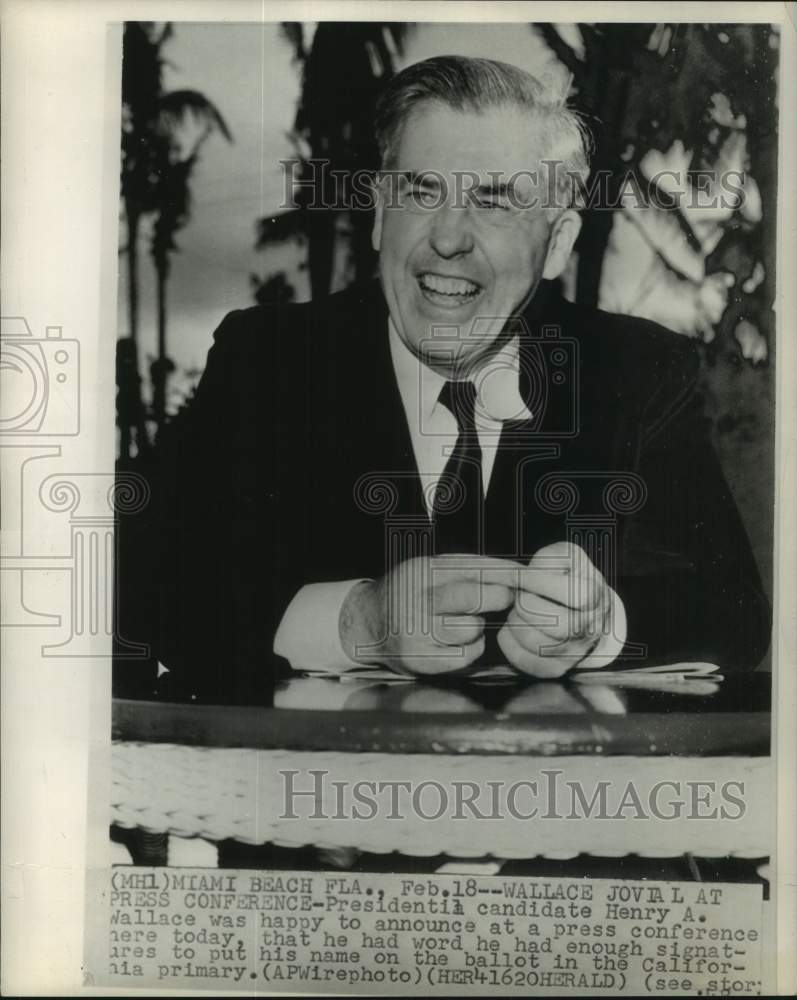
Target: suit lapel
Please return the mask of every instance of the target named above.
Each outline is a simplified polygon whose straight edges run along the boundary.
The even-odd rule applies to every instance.
[[[503,427],[485,505],[486,553],[525,560],[542,545],[551,528],[544,519],[534,516],[534,486],[540,475],[554,466],[561,453],[561,442],[554,430],[560,418],[558,397],[551,398],[550,375],[547,365],[550,340],[543,337],[544,314],[549,298],[549,287],[543,283],[517,325],[517,333],[520,339],[518,382],[519,393],[531,415],[527,421],[507,421]]]
[[[327,331],[330,350],[327,362],[335,367],[335,397],[317,419],[328,421],[326,466],[328,483],[336,484],[330,495],[332,519],[325,544],[335,551],[335,566],[349,566],[351,576],[382,575],[389,561],[401,557],[388,552],[395,547],[394,528],[401,522],[411,532],[428,524],[412,442],[390,354],[386,305],[376,282],[335,314],[333,329]],[[403,557],[413,555],[411,540]]]
[[[358,463],[360,475],[384,479],[395,492],[396,502],[393,514],[410,516],[425,513],[420,478],[403,403],[394,370],[389,344],[387,307],[377,282],[365,304],[366,326],[368,338],[363,351],[364,359],[359,380],[364,404],[353,408],[352,417],[358,428],[361,446]]]
[[[558,502],[550,502],[543,477],[552,473],[575,484],[579,499],[578,513],[601,513],[602,474],[614,471],[612,442],[617,437],[617,415],[605,402],[614,398],[604,374],[598,372],[599,358],[594,357],[598,342],[585,335],[569,325],[567,307],[545,282],[526,311],[520,335],[519,391],[532,415],[530,420],[505,423],[486,502],[485,517],[488,553],[526,560],[544,545],[567,538],[567,517],[576,511],[565,511]]]

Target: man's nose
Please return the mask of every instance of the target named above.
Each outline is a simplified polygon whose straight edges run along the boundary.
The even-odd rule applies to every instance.
[[[434,211],[429,238],[432,247],[438,255],[444,258],[449,258],[470,252],[473,248],[473,241],[470,227],[469,214],[465,206],[455,206],[447,203]]]

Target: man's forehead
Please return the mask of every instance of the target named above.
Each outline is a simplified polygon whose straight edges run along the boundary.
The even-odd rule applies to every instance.
[[[397,170],[413,172],[432,171],[445,176],[464,171],[477,175],[481,181],[489,182],[497,175],[510,175],[538,167],[544,155],[540,123],[526,111],[513,105],[502,105],[478,111],[469,109],[458,110],[431,100],[413,109],[402,126],[393,164]]]

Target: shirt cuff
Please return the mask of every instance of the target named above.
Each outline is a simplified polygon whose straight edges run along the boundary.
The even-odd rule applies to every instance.
[[[611,603],[608,617],[604,624],[601,636],[595,648],[581,661],[577,665],[577,669],[595,669],[607,666],[616,659],[621,652],[625,644],[627,636],[627,620],[623,601],[615,591],[611,589]]]
[[[304,585],[296,594],[281,619],[274,641],[273,649],[274,653],[287,659],[294,670],[307,670],[337,674],[362,665],[348,657],[341,646],[338,620],[347,595],[356,584],[363,582],[363,579]]]

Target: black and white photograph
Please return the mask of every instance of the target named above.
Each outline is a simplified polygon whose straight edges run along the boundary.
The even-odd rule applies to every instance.
[[[316,22],[290,2],[260,19],[187,18],[179,3],[158,5],[163,21],[130,12],[105,26],[104,314],[98,367],[75,330],[3,312],[3,371],[14,403],[3,416],[4,461],[19,477],[19,546],[6,546],[4,584],[12,627],[35,627],[42,656],[105,673],[92,718],[106,725],[90,754],[84,986],[401,995],[731,995],[781,991],[776,968],[778,782],[773,731],[781,673],[794,666],[780,653],[783,441],[780,357],[792,317],[784,315],[782,88],[783,23],[752,8],[703,21],[706,5],[575,7],[560,19],[536,20],[534,5],[489,6],[388,5],[336,20],[330,5]],[[113,459],[89,469],[49,467],[54,443],[90,434],[113,440]],[[24,541],[59,518],[70,538],[61,556]],[[36,571],[45,573],[60,610],[30,599]],[[92,379],[106,386],[114,405],[91,409]]]

